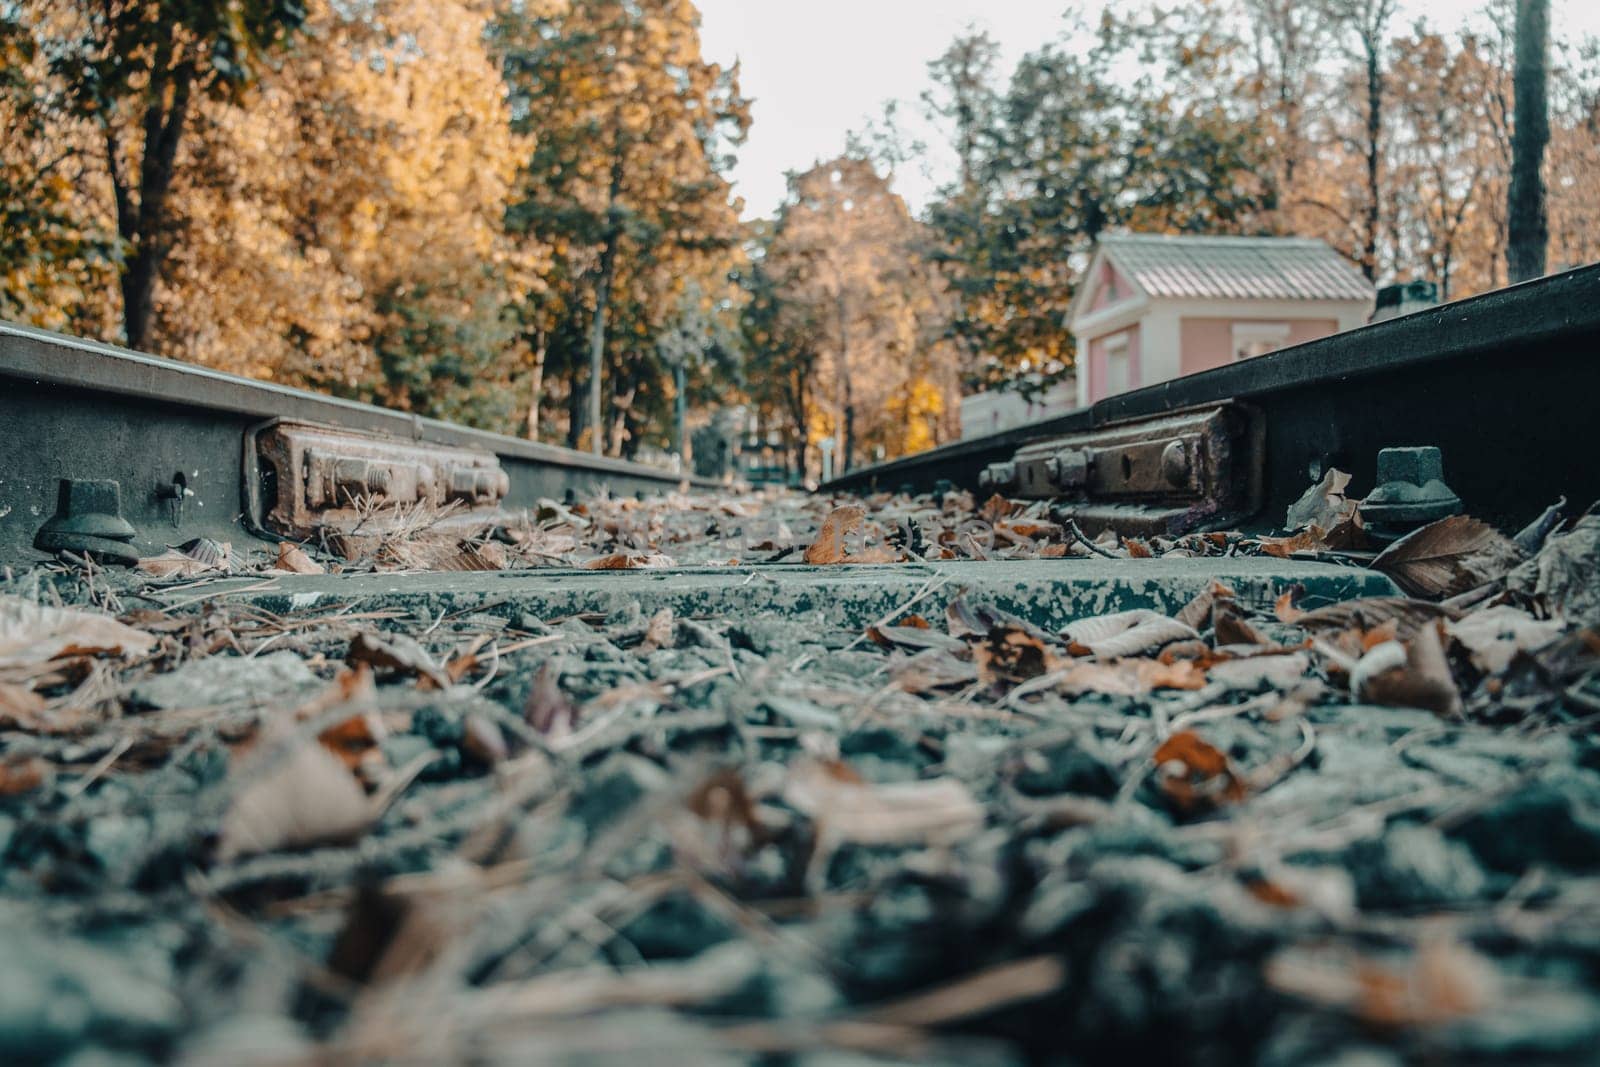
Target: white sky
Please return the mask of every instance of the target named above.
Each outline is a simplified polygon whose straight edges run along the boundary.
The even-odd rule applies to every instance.
[[[884,100],[902,99],[901,116],[909,122],[919,114],[918,96],[927,85],[926,66],[969,23],[985,28],[1001,43],[1007,72],[1024,53],[1055,36],[1071,0],[695,0],[701,11],[704,54],[717,62],[742,61],[741,82],[745,94],[754,98],[752,130],[735,171],[736,191],[745,198],[748,218],[771,214],[784,196],[786,170],[801,170],[842,150],[847,132],[879,114]],[[1397,31],[1422,14],[1439,28],[1453,28],[1482,7],[1482,0],[1401,0]],[[1552,35],[1560,38],[1600,32],[1600,0],[1552,0]],[[897,190],[918,210],[943,176],[909,168],[897,176]],[[1093,21],[1105,0],[1081,0]]]

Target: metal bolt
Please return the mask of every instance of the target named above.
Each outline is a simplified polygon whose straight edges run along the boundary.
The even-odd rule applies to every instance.
[[[1066,489],[1081,487],[1087,483],[1091,458],[1087,450],[1079,449],[1065,449],[1045,461],[1045,472],[1050,481],[1059,488]]]
[[[1443,481],[1442,454],[1437,447],[1424,446],[1382,449],[1377,458],[1378,484],[1359,507],[1371,533],[1380,539],[1392,539],[1420,526],[1462,512],[1462,501]]]
[[[1439,448],[1433,446],[1388,448],[1380,451],[1377,458],[1377,483],[1400,482],[1423,487],[1430,481],[1443,480],[1442,454]]]
[[[57,511],[37,533],[34,541],[35,549],[53,554],[67,552],[91,557],[103,562],[131,565],[139,560],[139,554],[131,545],[138,531],[120,515],[120,484],[113,480],[88,480],[62,479],[59,485]]]
[[[1164,448],[1161,457],[1161,469],[1166,480],[1174,486],[1184,486],[1189,482],[1192,470],[1192,462],[1186,442],[1180,439],[1172,441]]]
[[[979,479],[980,488],[987,490],[999,490],[1011,487],[1017,480],[1016,463],[1007,461],[988,465],[980,474]]]

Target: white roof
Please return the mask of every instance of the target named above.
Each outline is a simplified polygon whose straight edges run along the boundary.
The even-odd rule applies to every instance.
[[[1105,255],[1119,273],[1152,298],[1244,300],[1374,300],[1375,288],[1361,272],[1320,239],[1128,234],[1099,237],[1094,261]],[[1086,286],[1074,298],[1073,318],[1079,298],[1086,297]]]

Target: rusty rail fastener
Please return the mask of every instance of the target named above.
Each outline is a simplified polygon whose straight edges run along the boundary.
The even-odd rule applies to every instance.
[[[34,548],[54,555],[66,552],[89,557],[99,562],[131,566],[139,560],[139,553],[131,543],[136,537],[136,530],[120,513],[120,484],[114,480],[92,480],[62,479],[59,485],[57,511],[35,535]]]

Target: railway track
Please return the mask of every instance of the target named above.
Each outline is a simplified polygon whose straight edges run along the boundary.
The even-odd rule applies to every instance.
[[[39,527],[57,510],[61,481],[117,482],[121,515],[135,531],[128,544],[140,556],[158,552],[166,545],[204,535],[246,545],[275,543],[278,535],[305,535],[306,493],[327,489],[328,503],[342,504],[354,497],[381,496],[406,465],[431,465],[434,485],[419,494],[424,503],[517,508],[602,487],[626,495],[674,490],[685,478],[670,471],[508,437],[243,378],[0,321],[0,555],[13,563],[30,555]],[[324,486],[282,486],[300,497],[284,503],[283,526],[274,534],[263,527],[279,500],[270,444],[275,438],[280,448],[321,449]],[[472,477],[471,467],[496,470],[505,477],[479,486]],[[468,477],[464,485],[449,485],[452,464]],[[345,482],[334,484],[340,463],[355,469]],[[298,428],[306,435],[303,445],[288,436]],[[413,477],[410,503],[420,500]]]
[[[1053,421],[851,473],[813,497],[690,484],[672,474],[283,389],[27,329],[0,325],[0,932],[0,1062],[760,1062],[1589,1063],[1600,1028],[1600,517],[1581,513],[1600,490],[1585,433],[1600,366],[1600,268],[1587,269],[1127,395]]]

